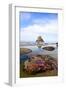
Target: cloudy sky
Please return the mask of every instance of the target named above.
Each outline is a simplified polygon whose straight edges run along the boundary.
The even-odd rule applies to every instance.
[[[19,20],[20,30],[20,42],[24,41],[22,42],[27,41],[27,42],[34,41],[32,42],[36,41],[36,40],[38,36],[42,36],[42,38],[43,38],[45,42],[57,42],[58,40],[58,17],[57,13],[43,13],[29,12],[20,12]]]

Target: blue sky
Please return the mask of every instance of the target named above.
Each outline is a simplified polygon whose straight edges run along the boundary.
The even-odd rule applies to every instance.
[[[34,41],[32,42],[36,41],[36,40],[38,36],[42,36],[42,38],[43,38],[45,42],[57,42],[58,40],[58,17],[57,13],[43,13],[29,12],[20,12],[19,20],[20,30],[20,42],[25,41]]]

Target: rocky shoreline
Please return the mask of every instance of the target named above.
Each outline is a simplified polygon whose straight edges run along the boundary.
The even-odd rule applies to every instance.
[[[48,75],[49,77],[50,71],[54,70],[53,71],[57,72],[58,67],[57,62],[57,60],[56,60],[52,57],[48,55],[36,55],[38,56],[33,56],[29,59],[24,62],[24,64],[23,71],[28,74],[31,75],[33,74],[34,75],[38,73],[40,73],[44,72],[44,73],[48,71]]]
[[[29,47],[25,48],[26,47],[20,48],[20,56],[21,54],[20,63],[20,77],[33,77],[48,76],[57,76],[58,74],[58,62],[57,58],[56,58],[52,55],[50,54],[54,52],[53,51],[54,47],[48,46],[47,47],[51,49],[47,50],[45,52],[45,49],[44,50],[44,52],[42,53],[38,53],[40,54],[36,53],[34,55],[34,52],[31,46],[30,50]],[[45,48],[44,46],[43,48],[42,46],[42,49]],[[50,50],[49,54],[48,52]]]

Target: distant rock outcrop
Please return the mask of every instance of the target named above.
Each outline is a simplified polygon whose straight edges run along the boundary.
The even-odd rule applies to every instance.
[[[41,36],[38,36],[37,40],[36,41],[37,46],[40,48],[41,48],[44,43],[44,41]]]

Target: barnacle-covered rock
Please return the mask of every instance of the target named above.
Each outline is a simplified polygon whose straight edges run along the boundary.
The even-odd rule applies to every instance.
[[[47,55],[46,55],[42,57],[40,56],[42,55],[38,55],[36,56],[32,56],[31,60],[26,60],[24,63],[24,67],[25,71],[31,74],[31,73],[35,72],[36,73],[42,71],[52,70],[56,70],[57,68],[57,60],[56,60],[53,58]],[[47,58],[47,59],[46,60],[46,58]]]

